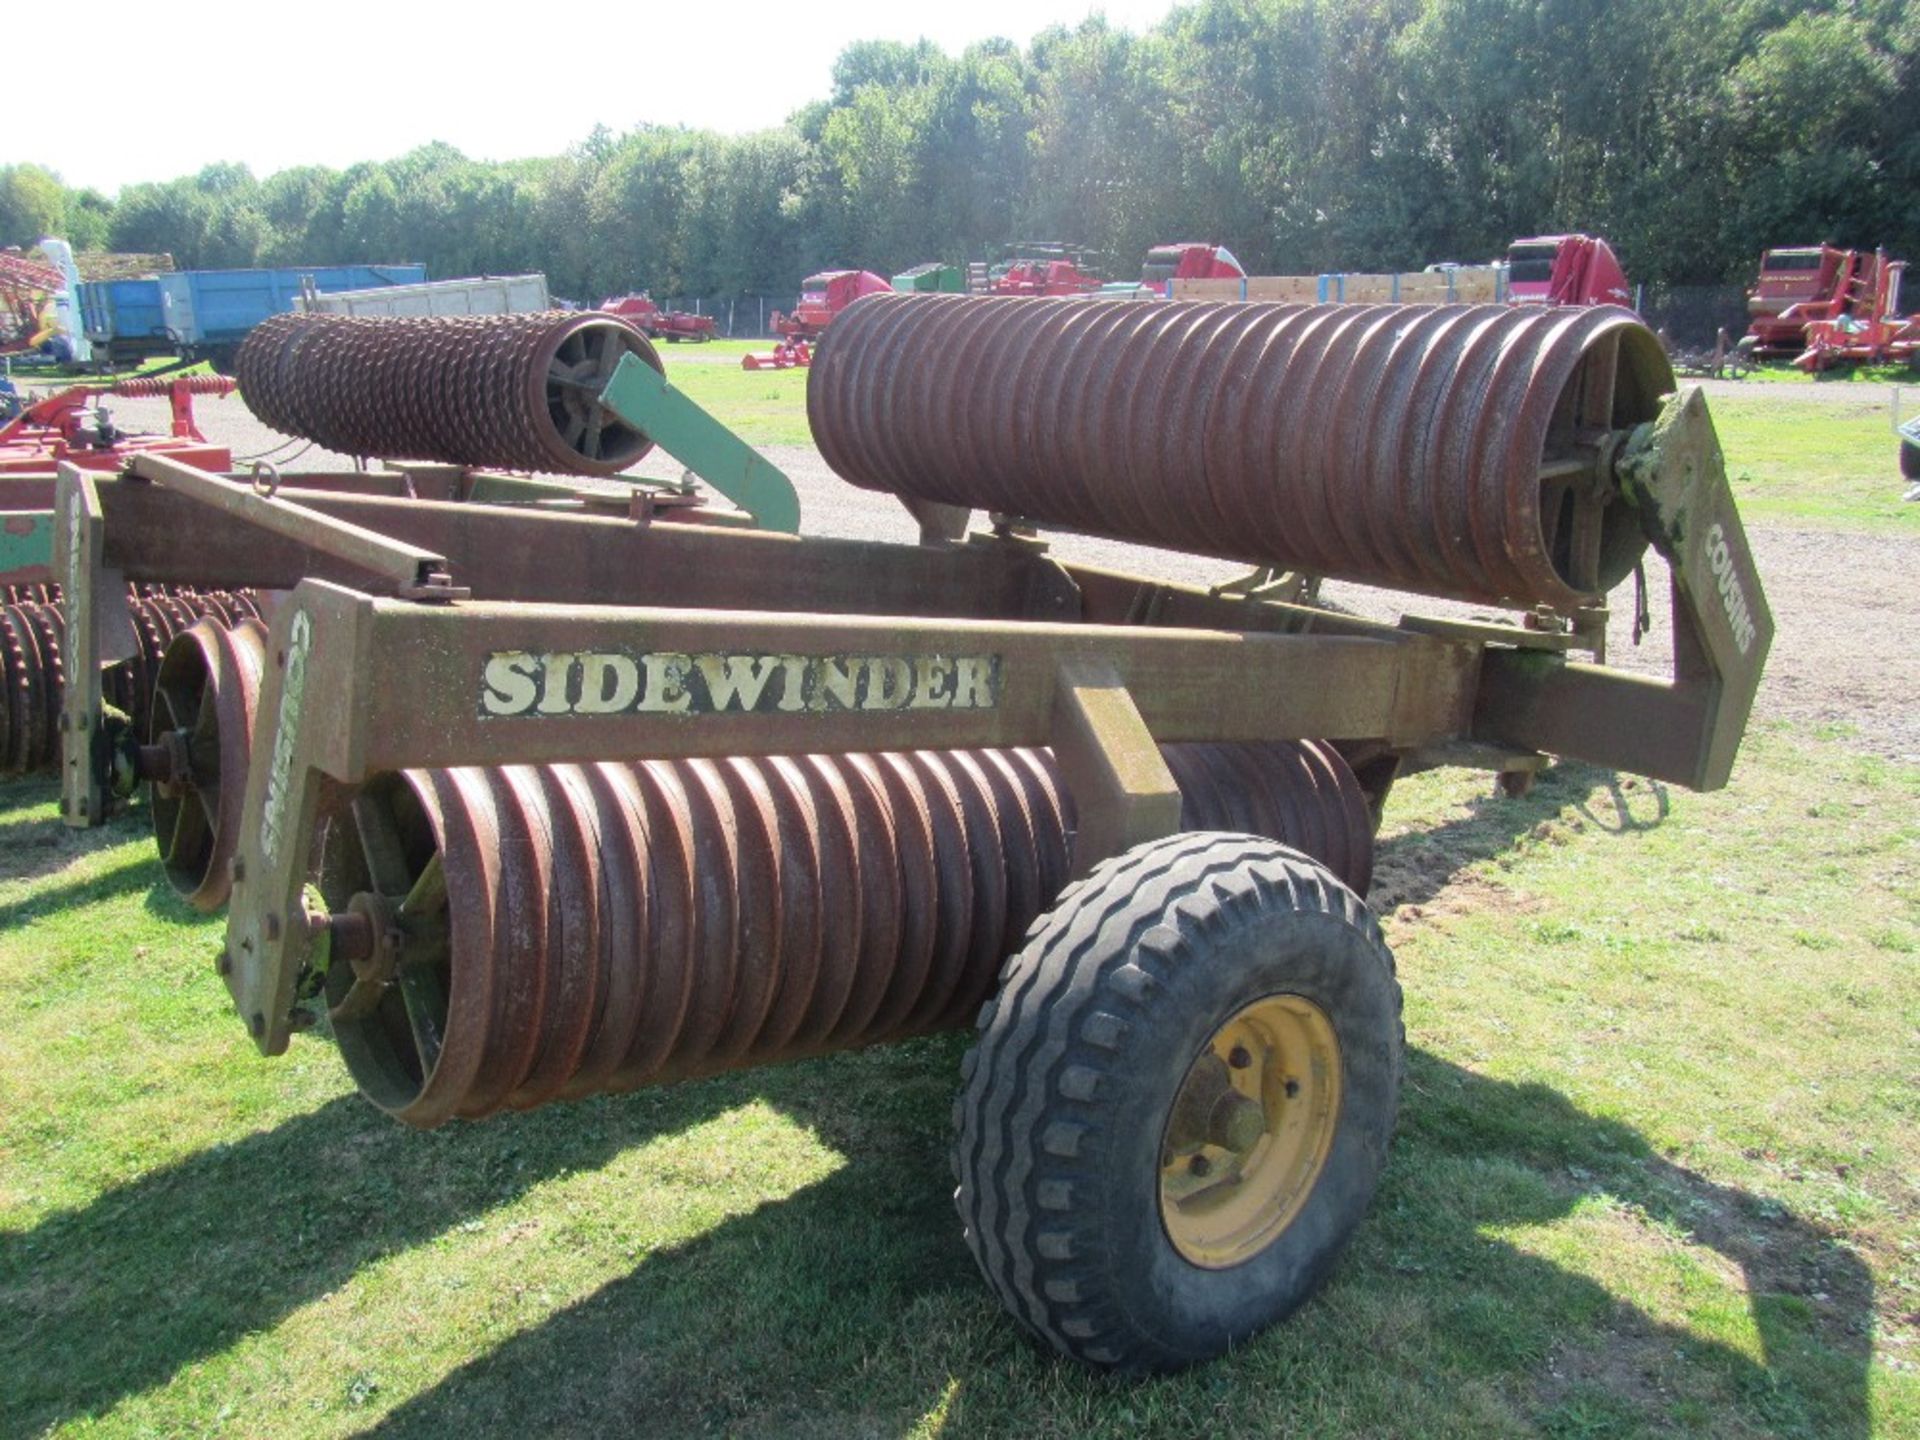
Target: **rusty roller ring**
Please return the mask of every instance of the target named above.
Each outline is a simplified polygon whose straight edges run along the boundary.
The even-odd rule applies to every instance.
[[[965,1025],[984,1003],[1006,954],[1067,883],[1075,822],[1071,799],[1046,751],[1007,750],[744,758],[414,771],[375,777],[329,825],[320,884],[335,921],[324,992],[342,1054],[365,1094],[415,1126],[814,1055]],[[1372,832],[1363,792],[1338,752],[1315,741],[1166,747],[1187,828],[1262,833],[1310,853],[1363,892],[1371,872]]]
[[[150,787],[150,813],[157,848],[169,883],[194,909],[209,913],[224,905],[231,892],[231,862],[237,849],[254,717],[265,652],[266,628],[258,619],[246,616],[230,627],[212,617],[199,620],[172,640],[157,671],[144,739],[143,769],[155,777]]]
[[[621,360],[630,353],[663,372],[652,343],[631,324],[611,315],[549,312],[529,315],[430,317],[364,317],[292,314],[269,317],[243,341],[235,363],[244,400],[262,423],[346,454],[540,471],[609,475],[630,467],[653,447],[648,435],[598,404],[596,397]]]
[[[809,425],[827,463],[852,483],[909,498],[1012,513],[1101,536],[1456,599],[1567,611],[1592,603],[1631,573],[1648,544],[1632,502],[1615,486],[1610,465],[1619,437],[1655,415],[1674,378],[1657,339],[1633,313],[1615,307],[1284,305],[876,295],[855,303],[823,337],[808,382]]]

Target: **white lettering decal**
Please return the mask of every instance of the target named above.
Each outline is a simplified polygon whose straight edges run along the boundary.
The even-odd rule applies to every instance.
[[[809,699],[809,708],[819,712],[833,708],[850,710],[857,708],[857,692],[860,667],[858,662],[827,657],[819,661],[814,687]]]
[[[581,688],[578,709],[580,713],[597,714],[617,713],[632,708],[640,690],[640,670],[634,660],[625,655],[588,653],[580,656]]]
[[[538,709],[542,714],[566,714],[572,707],[568,691],[571,673],[580,656],[569,652],[544,654],[541,658],[543,686]]]
[[[526,652],[498,652],[488,658],[483,676],[482,713],[486,715],[514,715],[524,712],[533,704],[537,694],[534,672],[537,665],[536,657]]]
[[[1709,569],[1713,576],[1737,648],[1743,656],[1749,652],[1757,636],[1757,630],[1745,592],[1736,569],[1736,565],[1722,526],[1716,522],[1707,530],[1705,552]]]
[[[304,610],[295,612],[289,626],[281,694],[261,826],[261,847],[264,860],[271,865],[282,836],[286,808],[289,802],[290,774],[305,680],[305,667],[312,639],[312,623]]]
[[[864,710],[887,710],[903,708],[912,691],[912,670],[907,660],[896,657],[869,657],[864,661],[865,683],[861,705]]]
[[[540,716],[654,714],[880,712],[913,709],[995,709],[999,703],[1000,661],[999,656],[807,656],[790,654],[511,650],[493,652],[482,661],[477,709],[480,719]]]
[[[675,713],[684,713],[692,710],[692,696],[684,686],[693,663],[688,655],[675,653],[657,653],[644,656],[643,661],[646,677],[645,690],[637,708],[643,711]]]
[[[994,660],[987,657],[961,657],[956,662],[956,676],[954,697],[952,703],[954,708],[993,708],[996,702],[994,691]]]
[[[953,661],[943,655],[917,658],[914,664],[915,682],[911,708],[946,708],[952,704],[952,695],[944,688],[953,668]]]
[[[780,665],[779,656],[703,655],[696,662],[716,712],[733,708],[749,711],[756,709],[769,681]]]

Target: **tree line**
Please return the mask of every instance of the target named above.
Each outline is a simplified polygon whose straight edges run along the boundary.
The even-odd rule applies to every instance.
[[[1067,239],[1104,253],[1114,275],[1134,274],[1148,245],[1177,238],[1226,242],[1255,273],[1410,269],[1437,260],[1488,260],[1517,235],[1581,229],[1609,236],[1634,279],[1687,284],[1746,280],[1761,247],[1834,241],[1920,258],[1920,12],[1913,0],[1200,0],[1140,35],[1098,21],[1044,31],[1028,47],[991,39],[952,57],[929,43],[854,42],[836,60],[831,91],[775,129],[741,136],[658,126],[593,134],[560,157],[486,163],[437,142],[387,162],[287,169],[261,179],[234,163],[102,197],[29,164],[0,167],[0,245],[63,233],[79,247],[169,253],[185,268],[422,260],[436,277],[543,269],[556,293],[590,299],[643,287],[661,296],[792,296],[802,274],[834,264],[892,272],[923,260],[985,259],[1020,238]]]

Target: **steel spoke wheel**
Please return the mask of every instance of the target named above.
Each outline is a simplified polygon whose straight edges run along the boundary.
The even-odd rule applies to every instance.
[[[323,855],[323,891],[335,916],[348,922],[336,927],[324,991],[335,1036],[352,1073],[368,1096],[384,1108],[398,1111],[416,1099],[439,1062],[449,1019],[449,936],[448,891],[434,818],[407,775],[386,775],[364,787],[330,826]]]
[[[1378,1187],[1395,1119],[1404,1045],[1393,960],[1365,903],[1315,860],[1259,837],[1201,832],[1144,844],[1100,866],[1036,923],[980,1019],[981,1042],[967,1056],[956,1114],[956,1202],[980,1270],[1019,1324],[1054,1350],[1101,1369],[1170,1370],[1216,1356],[1291,1312],[1324,1282]]]
[[[165,767],[150,787],[149,804],[155,840],[169,883],[193,908],[209,913],[224,905],[231,891],[231,862],[237,850],[266,634],[262,623],[248,616],[231,627],[213,618],[199,620],[172,638],[157,669],[147,711],[149,763]]]

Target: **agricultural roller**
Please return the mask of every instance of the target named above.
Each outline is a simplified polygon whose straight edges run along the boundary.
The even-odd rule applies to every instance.
[[[290,315],[267,321],[242,346],[236,363],[249,407],[283,432],[386,462],[360,471],[288,473],[259,461],[206,495],[232,507],[265,493],[316,501],[328,496],[515,508],[528,513],[617,515],[639,523],[753,524],[797,529],[798,507],[791,485],[779,471],[665,383],[647,338],[613,317],[545,314],[432,320]],[[148,712],[157,668],[173,636],[198,622],[223,631],[235,614],[218,548],[201,555],[198,529],[163,530],[138,587],[122,596],[100,587],[90,603],[103,611],[99,633],[82,665],[67,662],[65,616],[53,565],[53,474],[13,473],[0,477],[0,585],[10,588],[0,669],[0,774],[49,768],[59,747],[48,718],[59,714],[65,680],[85,676],[75,714],[92,717],[93,769],[113,776],[72,819],[93,824],[138,780],[162,779]],[[17,417],[21,461],[140,476],[138,457],[172,460],[202,479],[231,463],[227,449],[208,444],[193,419],[192,397],[231,394],[236,382],[223,376],[145,377],[63,391]],[[76,437],[89,397],[170,398],[173,436],[129,436],[103,429],[83,445]],[[658,444],[688,467],[688,479],[600,484]],[[585,404],[623,356],[645,362],[622,382],[623,411]],[[201,853],[192,808],[180,813],[182,853]],[[712,509],[691,478],[704,479],[741,508]],[[222,878],[189,891],[197,903],[220,904]],[[584,481],[544,479],[511,467],[587,477]],[[395,394],[415,397],[412,413],[387,403]],[[257,618],[254,597],[245,597],[244,614]],[[309,368],[321,351],[329,368]]]
[[[976,1024],[956,1110],[957,1206],[982,1273],[1022,1327],[1059,1352],[1102,1369],[1171,1369],[1221,1353],[1305,1300],[1359,1224],[1386,1162],[1403,1066],[1399,987],[1366,894],[1375,819],[1396,774],[1447,762],[1514,775],[1559,754],[1707,790],[1728,781],[1772,632],[1703,398],[1678,392],[1655,338],[1627,311],[875,298],[849,309],[822,344],[808,406],[819,448],[848,480],[898,496],[922,529],[916,546],[351,497],[248,494],[157,456],[120,478],[64,473],[58,534],[70,589],[84,597],[148,574],[171,527],[195,529],[204,570],[183,578],[287,592],[264,626],[175,642],[160,689],[219,773],[175,882],[193,886],[225,854],[228,922],[216,965],[257,1048],[274,1056],[323,1018],[369,1100],[418,1127]],[[1199,588],[1057,560],[1034,534],[1048,525],[1522,611],[1527,625],[1408,616],[1394,626],[1278,600],[1262,586]],[[1662,682],[1599,664],[1596,616],[1651,543],[1672,572],[1674,675]],[[83,816],[97,786],[69,690],[66,808]],[[626,352],[582,392],[617,415],[644,356]],[[399,390],[386,399],[394,427],[445,423],[432,401]],[[316,334],[304,359],[324,375],[333,348]]]
[[[67,676],[65,616],[57,586],[0,587],[0,778],[55,770],[59,762],[59,723]],[[123,716],[139,734],[149,728],[155,678],[174,638],[192,627],[225,629],[243,618],[258,619],[258,598],[243,592],[148,589],[127,592],[124,612],[130,627],[126,658],[100,671],[99,685],[103,706]]]

